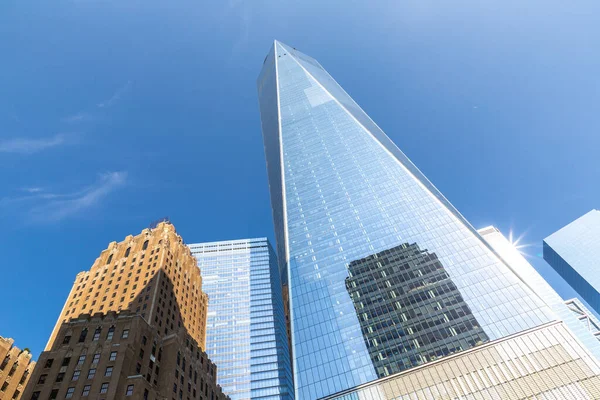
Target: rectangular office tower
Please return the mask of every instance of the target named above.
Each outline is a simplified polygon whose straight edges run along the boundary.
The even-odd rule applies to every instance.
[[[600,314],[600,211],[592,210],[546,238],[543,243],[543,257],[594,310]]]
[[[206,348],[208,355],[219,367],[217,379],[224,392],[234,400],[258,399],[265,400],[290,400],[294,399],[290,357],[287,336],[281,282],[279,275],[276,255],[266,238],[259,238],[195,244],[188,245],[197,259],[203,278],[203,289],[209,296]]]
[[[320,65],[317,61],[277,41],[265,59],[257,84],[281,279],[289,285],[289,294],[294,380],[297,399],[337,398],[344,399],[482,398],[515,398],[540,396],[550,398],[597,398],[600,366],[540,296],[532,290],[498,256],[463,217]]]

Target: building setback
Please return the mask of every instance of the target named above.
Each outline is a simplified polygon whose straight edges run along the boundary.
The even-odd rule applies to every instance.
[[[129,397],[146,400],[165,399],[194,399],[211,400],[227,398],[216,383],[216,367],[204,353],[208,296],[202,290],[202,280],[196,261],[171,223],[162,222],[152,229],[146,229],[136,236],[128,236],[121,243],[112,242],[101,254],[89,271],[79,273],[47,345],[39,360],[24,394],[26,399],[94,398],[104,400]]]
[[[578,298],[574,298],[565,301],[565,304],[586,330],[587,330],[600,342],[600,321]]]
[[[543,244],[543,256],[547,263],[559,273],[565,280],[590,306],[596,313],[600,314],[600,210],[592,210],[544,239]]]
[[[11,399],[20,400],[36,363],[32,360],[32,356],[28,350],[21,350],[14,345],[14,340],[9,338],[0,337],[0,400]]]
[[[550,378],[560,371],[561,386],[575,398],[595,398],[600,368],[596,359],[590,356],[533,286],[522,280],[483,240],[480,235],[328,73],[318,61],[276,40],[264,61],[257,85],[275,234],[282,281],[289,286],[290,322],[296,399],[316,399],[343,393],[344,398],[401,399],[407,398],[464,397],[477,392],[485,398],[556,397],[557,381]],[[514,378],[508,385],[516,395],[504,395],[497,383]],[[523,379],[512,373],[506,377],[494,373],[506,367],[518,370]],[[549,384],[535,387],[533,382],[547,372]],[[555,346],[559,337],[578,349],[568,353],[569,346]],[[552,366],[536,364],[548,355],[555,356]],[[403,130],[402,137],[420,134]],[[381,383],[395,381],[398,386]],[[507,352],[512,346],[519,351]]]
[[[226,393],[234,400],[259,399],[264,400],[293,399],[293,386],[281,283],[276,256],[267,238],[257,238],[194,244],[188,245],[197,259],[203,278],[203,288],[209,296],[206,351],[211,359],[219,365],[218,382]]]

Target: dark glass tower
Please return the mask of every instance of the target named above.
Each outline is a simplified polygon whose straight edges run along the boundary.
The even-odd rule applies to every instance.
[[[557,318],[546,303],[505,264],[473,228],[321,66],[317,61],[282,43],[276,42],[265,60],[258,82],[260,109],[279,262],[283,282],[289,284],[291,332],[296,399],[316,399],[375,380],[384,375],[487,341],[494,341],[544,324]],[[373,287],[373,278],[362,278],[379,272],[398,277],[406,272],[408,281]],[[373,326],[361,317],[359,297],[370,303],[369,312],[377,311],[381,326]],[[369,344],[381,331],[387,332],[381,353]],[[373,259],[387,257],[380,267]],[[402,311],[406,310],[406,321],[399,321]],[[395,300],[390,291],[396,292],[402,300]],[[453,297],[456,302],[446,301],[444,296]],[[431,285],[431,294],[422,286]],[[411,290],[420,297],[411,297]],[[419,132],[404,132],[413,136]]]

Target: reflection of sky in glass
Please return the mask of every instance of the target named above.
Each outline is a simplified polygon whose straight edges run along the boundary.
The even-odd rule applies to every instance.
[[[519,277],[537,293],[542,297],[552,310],[568,327],[573,333],[598,360],[600,360],[600,343],[577,318],[554,289],[549,284],[534,268],[502,233],[494,227],[489,227],[478,230],[484,239],[508,264]]]
[[[600,211],[593,210],[544,239],[544,258],[578,293],[600,315]]]
[[[289,275],[295,372],[298,398],[313,399],[376,379],[377,375],[363,337],[354,306],[345,286],[349,263],[405,243],[415,243],[437,256],[483,330],[491,340],[533,327],[553,319],[553,314],[498,259],[460,215],[393,144],[321,67],[317,62],[279,43],[267,58],[259,83],[261,112],[279,254],[285,258]],[[278,89],[280,133],[277,124],[277,99],[272,90]],[[283,169],[284,193],[273,193],[281,187],[281,165]],[[273,72],[273,59],[276,64],[277,83]]]
[[[194,244],[189,245],[201,271],[203,279],[203,289],[209,296],[206,349],[207,354],[217,366],[217,380],[224,392],[234,400],[259,398],[267,400],[293,400],[293,390],[281,286],[275,254],[266,238]]]

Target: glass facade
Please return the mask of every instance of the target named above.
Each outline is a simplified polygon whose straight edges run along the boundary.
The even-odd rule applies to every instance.
[[[385,251],[350,263],[346,280],[346,286],[358,315],[363,336],[378,376],[383,377],[489,341],[436,255],[420,249],[416,244],[403,244]],[[389,299],[383,296],[389,293]]]
[[[600,314],[600,275],[599,271],[600,261],[600,211],[592,210],[586,214],[544,239],[543,248],[543,257],[591,307],[596,313]]]
[[[232,400],[252,399],[279,400],[292,400],[294,396],[281,283],[276,256],[266,237],[257,239],[239,240],[194,244],[188,245],[196,258],[203,277],[203,289],[209,296],[206,351],[210,358],[217,366],[217,381]]]
[[[542,297],[555,313],[566,325],[571,331],[594,356],[600,361],[600,343],[597,336],[592,330],[591,326],[587,326],[581,322],[582,317],[577,315],[574,311],[580,302],[572,300],[566,303],[561,297],[497,228],[492,226],[481,229],[478,231],[484,239],[499,255],[510,267],[520,279]]]
[[[282,278],[288,283],[296,398],[316,399],[373,381],[386,374],[412,367],[547,323],[557,318],[548,305],[505,264],[473,228],[332,78],[317,61],[279,42],[275,42],[264,62],[258,81],[259,101],[278,254]],[[386,332],[375,341],[368,327]],[[374,258],[388,257],[378,265]],[[362,305],[369,310],[362,315]]]
[[[515,335],[494,341],[481,346],[437,361],[425,367],[413,369],[400,373],[327,397],[326,400],[394,400],[449,399],[491,399],[498,400],[513,399],[592,400],[600,398],[600,365],[580,344],[562,322],[556,322]]]

